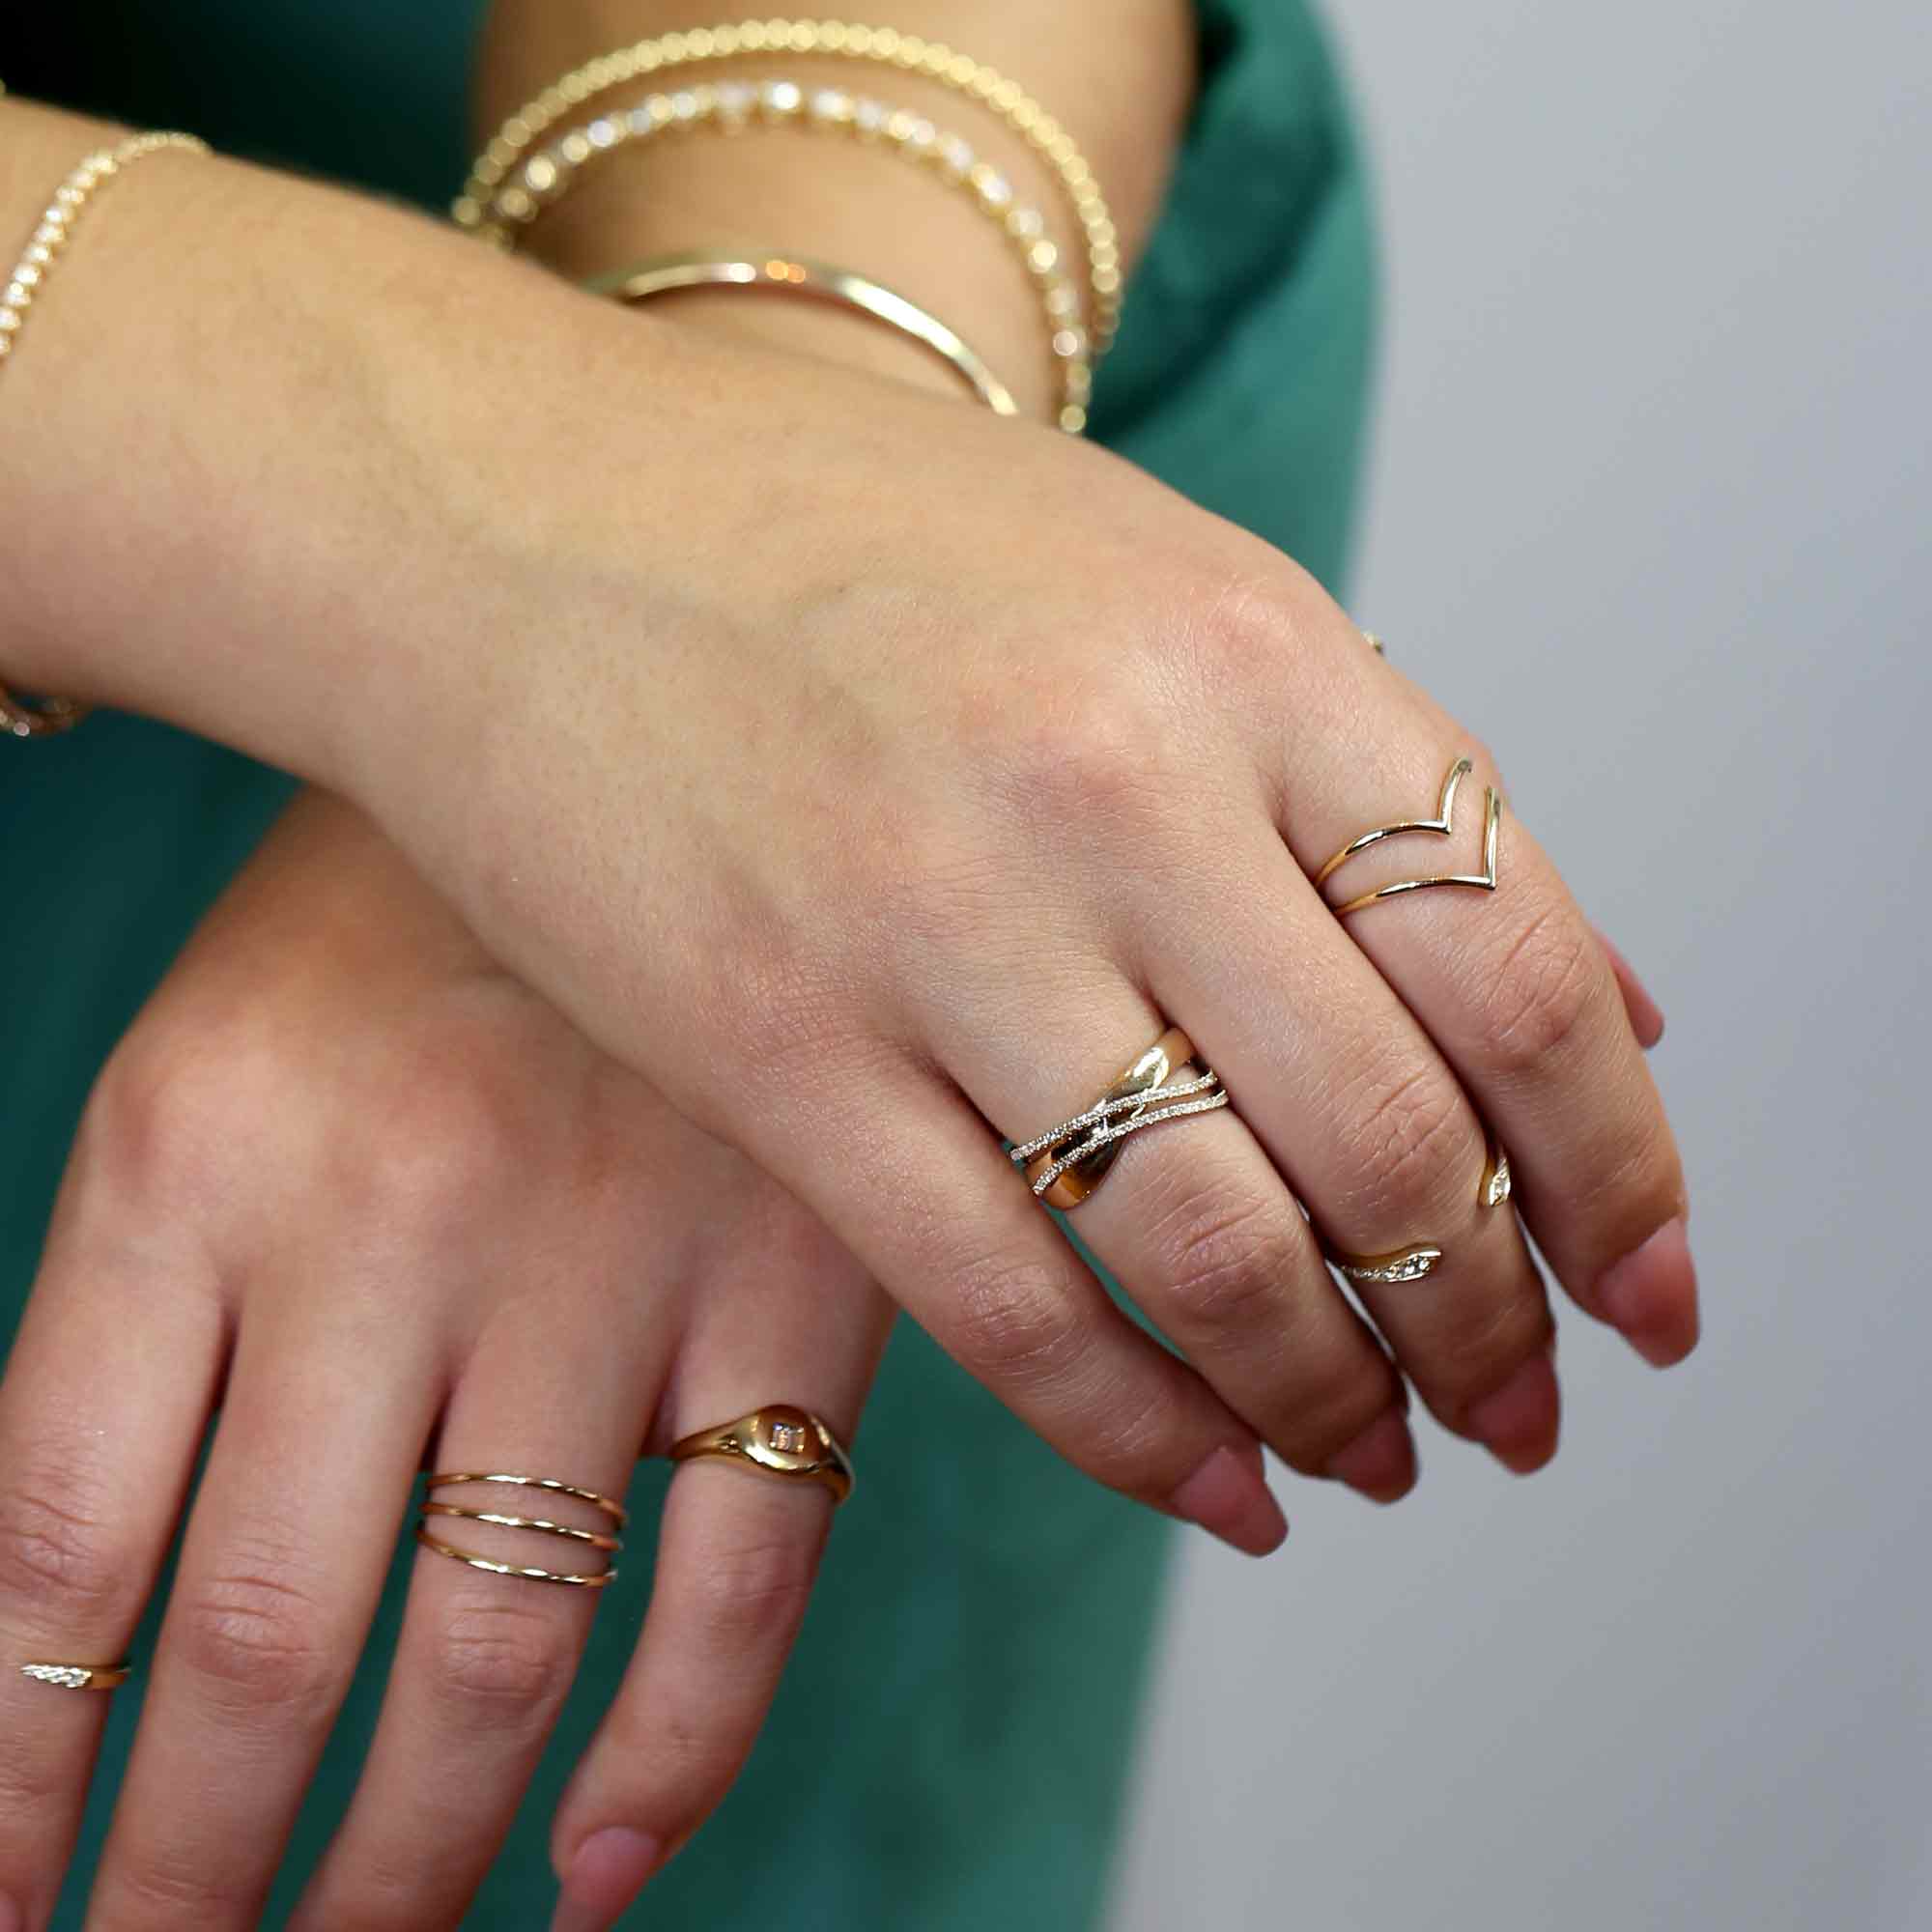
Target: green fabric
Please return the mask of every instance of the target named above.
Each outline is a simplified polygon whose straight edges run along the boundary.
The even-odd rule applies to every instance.
[[[864,1490],[839,1520],[805,1636],[751,1766],[723,1808],[626,1923],[975,1932],[1009,1919],[1076,1932],[1097,1918],[1159,1597],[1167,1527],[1072,1474],[911,1327],[901,1322],[865,1424]],[[1094,433],[1197,500],[1266,536],[1332,583],[1339,578],[1355,493],[1371,333],[1372,258],[1364,184],[1332,65],[1316,23],[1294,0],[1205,0],[1203,93],[1167,210],[1097,387]],[[193,923],[275,813],[288,781],[224,752],[140,720],[102,716],[66,739],[0,751],[0,820],[12,882],[0,952],[0,1008],[14,1018],[0,1130],[0,1333],[24,1300],[65,1150],[94,1073]],[[117,7],[14,10],[0,24],[0,71],[17,91],[200,131],[226,147],[437,205],[462,174],[466,68],[478,4],[397,6],[390,0],[122,0]],[[469,1925],[531,1927],[552,1896],[545,1831],[556,1796],[628,1655],[649,1588],[648,1561],[637,1560],[601,1608],[590,1654],[554,1748]],[[376,1713],[410,1558],[401,1548],[381,1620],[267,1921],[277,1924],[347,1799]],[[79,1926],[83,1892],[139,1706],[133,1688],[118,1696],[82,1850],[57,1925]],[[668,1472],[646,1464],[632,1498],[646,1532]],[[833,1766],[831,1776],[797,1778],[800,1762]],[[152,1652],[152,1617],[133,1649]]]

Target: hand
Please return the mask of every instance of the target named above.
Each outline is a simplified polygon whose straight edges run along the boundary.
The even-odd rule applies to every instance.
[[[502,958],[610,1049],[808,1201],[939,1341],[1083,1469],[1258,1550],[1282,1527],[1244,1452],[1257,1435],[1297,1467],[1392,1497],[1413,1477],[1403,1375],[1441,1421],[1522,1470],[1548,1460],[1558,1430],[1549,1306],[1514,1213],[1477,1205],[1491,1129],[1511,1153],[1523,1218],[1573,1297],[1662,1362],[1691,1348],[1697,1325],[1679,1156],[1605,953],[1527,826],[1504,811],[1496,890],[1416,893],[1338,921],[1332,904],[1422,868],[1478,868],[1485,788],[1503,781],[1483,742],[1378,656],[1314,582],[1279,554],[1100,451],[899,388],[629,316],[621,352],[587,320],[570,378],[502,398],[426,500],[453,506],[430,548],[464,559],[463,581],[396,652],[407,702],[363,729],[349,779]],[[1179,1362],[1115,1309],[1027,1194],[1000,1151],[1084,1107],[1167,1023],[1183,1027],[1228,1086],[1233,1110],[1133,1137],[1078,1230],[1187,1360]],[[1364,828],[1432,812],[1452,760],[1473,758],[1453,840],[1388,840],[1321,894],[1315,872]],[[1434,1242],[1446,1257],[1427,1281],[1365,1288],[1362,1319],[1322,1266],[1321,1241],[1361,1256]],[[647,426],[594,418],[641,364],[658,404]],[[359,606],[355,636],[381,636],[382,610]]]
[[[103,1073],[77,1144],[34,1297],[0,1388],[0,1631],[8,1657],[103,1662],[122,1656],[156,1577],[213,1405],[222,1410],[150,1676],[142,1722],[94,1889],[90,1928],[252,1928],[295,1812],[357,1659],[426,1444],[431,1467],[533,1472],[621,1496],[636,1457],[775,1400],[810,1406],[849,1441],[890,1322],[890,1305],[818,1224],[740,1156],[696,1132],[492,964],[367,824],[330,799],[299,802],[198,935]],[[650,1610],[633,1668],[558,1816],[557,1858],[584,1904],[613,1907],[723,1797],[761,1722],[809,1593],[832,1507],[828,1492],[698,1461],[682,1466],[668,1492]],[[294,1922],[308,1929],[454,1926],[510,1821],[573,1673],[598,1593],[492,1576],[421,1552],[388,1694],[360,1790]],[[74,1835],[107,1699],[0,1677],[0,1897],[46,1923]],[[569,1545],[526,1531],[434,1520],[430,1527],[498,1561],[578,1571]],[[445,1500],[608,1529],[595,1511],[517,1492],[448,1491]]]

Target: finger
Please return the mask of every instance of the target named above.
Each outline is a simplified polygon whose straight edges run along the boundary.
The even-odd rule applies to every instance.
[[[680,1464],[667,1494],[650,1605],[637,1652],[614,1704],[564,1794],[552,1836],[564,1892],[555,1922],[559,1932],[602,1932],[650,1874],[695,1833],[734,1782],[764,1719],[809,1603],[835,1505],[831,1491],[716,1460]],[[759,1322],[714,1322],[692,1335],[681,1357],[676,1403],[662,1433],[673,1439],[780,1403],[807,1407],[848,1445],[887,1331],[876,1291],[867,1292],[849,1258],[825,1243],[795,1259],[808,1280],[780,1279]],[[846,1310],[843,1330],[828,1333],[823,1310]],[[847,1294],[826,1293],[844,1275]]]
[[[298,1927],[418,1932],[457,1925],[508,1832],[574,1677],[602,1591],[481,1571],[425,1548],[419,1551],[379,1724],[355,1799],[291,1922]],[[666,1371],[673,1337],[661,1337],[654,1354],[597,1330],[571,1332],[548,1297],[532,1297],[488,1330],[462,1370],[431,1459],[434,1469],[545,1477],[620,1500],[635,1466],[644,1421]],[[619,1558],[582,1541],[464,1519],[429,1517],[424,1525],[442,1542],[502,1564],[588,1577],[615,1566]],[[598,1536],[623,1535],[607,1513],[567,1494],[504,1485],[435,1487],[432,1498],[460,1507],[554,1521]]]
[[[1407,1490],[1416,1470],[1400,1378],[1376,1338],[1332,1281],[1301,1208],[1238,1111],[1223,1107],[1125,1136],[1102,1185],[1078,1207],[1073,1222],[1082,1240],[1217,1392],[1291,1465],[1309,1474],[1338,1474],[1379,1501]],[[1160,1009],[1101,961],[1064,968],[996,1012],[977,1009],[969,995],[955,1002],[939,1042],[980,1110],[1023,1145],[1094,1103],[1137,1053],[1162,1035],[1170,1018],[1185,1026],[1190,1009]],[[1015,1028],[1014,1012],[1055,1014],[1052,1027]]]
[[[66,1215],[57,1227],[0,1385],[0,1926],[10,1904],[25,1929],[49,1924],[79,1825],[110,1698],[26,1679],[18,1667],[29,1662],[110,1664],[125,1659],[180,1514],[225,1350],[222,1314],[196,1257],[164,1241],[128,1240],[74,1227]]]
[[[953,1358],[1076,1466],[1127,1495],[1199,1524],[1246,1553],[1264,1554],[1282,1541],[1287,1526],[1265,1486],[1257,1437],[1195,1372],[1127,1320],[1031,1197],[987,1122],[964,1096],[908,1062],[834,1069],[814,1061],[808,1087],[793,1085],[786,1067],[763,1068],[769,1088],[750,1111],[756,1120],[809,1122],[750,1136],[745,1151],[812,1206],[868,1270]]]
[[[1191,1015],[1194,1037],[1228,1083],[1254,1133],[1308,1210],[1417,1391],[1446,1427],[1480,1440],[1520,1474],[1547,1463],[1555,1449],[1560,1418],[1548,1299],[1517,1221],[1484,1185],[1491,1154],[1483,1121],[1435,1045],[1265,829],[1223,841],[1223,872],[1200,878],[1193,916],[1140,922],[1148,936],[1147,973],[1166,1007]]]
[[[1459,758],[1471,760],[1452,802],[1453,833],[1406,832],[1357,853],[1330,876],[1324,896],[1341,907],[1346,929],[1425,1027],[1510,1151],[1523,1214],[1545,1254],[1578,1305],[1613,1322],[1653,1362],[1680,1359],[1696,1342],[1695,1282],[1685,1233],[1686,1195],[1678,1151],[1604,950],[1529,832],[1507,811],[1493,760],[1423,695],[1375,659],[1354,659],[1350,678],[1382,683],[1380,696],[1361,693],[1362,711],[1383,721],[1372,743],[1351,736],[1352,757],[1338,763],[1331,745],[1284,830],[1297,859],[1312,877],[1368,828],[1437,815]],[[1425,876],[1483,877],[1493,797],[1495,870],[1492,890],[1444,885],[1371,899],[1380,889]]]
[[[1661,1042],[1664,1030],[1664,1015],[1625,955],[1600,927],[1593,927],[1616,977],[1627,1013],[1639,1044],[1647,1051]]]
[[[218,1932],[257,1925],[283,1846],[363,1646],[391,1552],[394,1523],[406,1498],[439,1395],[437,1367],[382,1322],[384,1296],[357,1297],[335,1283],[336,1293],[259,1297],[242,1329],[220,1423],[192,1513],[157,1648],[150,1690],[89,1904],[89,1932]]]

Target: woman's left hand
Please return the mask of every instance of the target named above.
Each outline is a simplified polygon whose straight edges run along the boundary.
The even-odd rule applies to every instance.
[[[86,1921],[97,1932],[252,1928],[365,1639],[419,1467],[534,1474],[621,1497],[637,1457],[771,1403],[810,1407],[849,1440],[891,1322],[891,1305],[831,1236],[772,1180],[688,1123],[493,965],[366,821],[314,794],[298,805],[192,943],[101,1076],[71,1164],[37,1289],[0,1388],[0,1653],[102,1664],[123,1655],[156,1580],[213,1409],[222,1409],[148,1681],[145,1708]],[[827,1490],[702,1461],[682,1464],[664,1510],[651,1607],[629,1677],[558,1817],[555,1851],[583,1925],[601,1924],[724,1796],[757,1732],[802,1616],[833,1509]],[[356,1799],[293,1922],[306,1929],[454,1926],[506,1833],[575,1670],[599,1593],[493,1574],[419,1552],[386,1702]],[[9,1672],[0,1681],[0,1926],[44,1927],[73,1844],[107,1701]],[[520,1528],[432,1519],[431,1529],[504,1564],[594,1571],[587,1546]],[[444,1501],[610,1530],[594,1508],[525,1490],[442,1489]]]

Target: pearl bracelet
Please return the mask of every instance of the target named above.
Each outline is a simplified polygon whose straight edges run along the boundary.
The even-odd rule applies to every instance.
[[[165,131],[144,133],[87,156],[59,186],[0,295],[0,371],[6,367],[40,289],[69,242],[73,226],[95,190],[121,171],[148,155],[173,148],[206,155],[208,147],[190,134]],[[73,727],[86,714],[87,707],[66,699],[46,698],[35,705],[23,704],[0,685],[0,733],[21,738],[50,735]]]
[[[514,235],[569,192],[581,168],[598,156],[668,131],[680,132],[708,127],[733,133],[758,122],[836,132],[876,143],[904,159],[936,166],[950,183],[966,190],[1011,244],[1044,303],[1050,348],[1060,374],[1059,426],[1076,435],[1085,428],[1093,381],[1089,335],[1081,323],[1079,292],[1059,267],[1059,253],[1037,210],[1015,203],[1011,185],[955,134],[941,131],[923,116],[832,87],[809,91],[793,80],[779,78],[760,82],[725,81],[667,94],[653,93],[628,111],[601,115],[530,156],[486,206],[485,222],[514,246]]]

